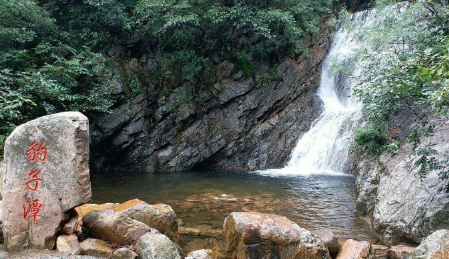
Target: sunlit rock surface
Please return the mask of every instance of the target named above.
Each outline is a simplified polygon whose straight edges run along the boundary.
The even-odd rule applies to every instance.
[[[300,227],[285,217],[275,215],[252,212],[233,212],[226,218],[223,229],[223,233],[226,242],[225,249],[227,258],[238,259],[281,258],[279,259],[300,258],[319,259],[330,258],[328,250],[323,242],[316,235],[309,231]]]
[[[79,112],[65,112],[38,118],[17,127],[6,140],[4,157],[5,171],[3,175],[3,211],[2,218],[4,226],[3,230],[6,246],[13,251],[28,248],[51,249],[55,247],[56,234],[70,209],[90,201],[91,197],[91,188],[89,170],[89,130],[88,119]]]

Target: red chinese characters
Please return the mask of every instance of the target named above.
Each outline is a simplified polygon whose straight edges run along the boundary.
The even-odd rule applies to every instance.
[[[26,184],[27,189],[31,191],[35,191],[38,189],[39,183],[43,180],[38,177],[41,172],[41,170],[40,169],[32,171],[31,171],[28,176],[32,178],[32,180],[28,181]]]
[[[24,216],[23,216],[25,220],[29,217],[32,217],[33,219],[34,224],[36,224],[36,221],[37,217],[41,217],[39,214],[39,212],[43,205],[39,203],[39,200],[37,199],[30,202],[30,200],[27,200],[26,204],[23,205]]]
[[[42,140],[38,146],[38,143],[35,141],[34,140],[32,144],[28,146],[28,150],[26,152],[27,157],[30,162],[34,162],[37,160],[36,159],[42,162],[45,162],[47,157],[47,149],[45,148],[43,148],[44,143]]]
[[[44,141],[41,141],[39,145],[36,141],[32,141],[34,142],[28,146],[28,150],[26,152],[27,157],[30,162],[34,162],[37,160],[41,162],[45,162],[47,158],[47,150],[44,146]],[[31,201],[27,200],[23,207],[23,216],[24,220],[31,218],[33,219],[33,223],[36,224],[37,217],[41,217],[39,213],[43,206],[39,201],[39,199],[35,199]],[[28,176],[32,179],[26,183],[26,188],[34,193],[39,187],[39,183],[43,180],[39,176],[41,173],[41,168],[36,170],[31,170]]]

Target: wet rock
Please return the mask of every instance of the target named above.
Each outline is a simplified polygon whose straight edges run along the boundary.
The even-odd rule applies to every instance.
[[[270,214],[265,214],[253,212],[232,212],[226,219],[224,225],[223,233],[226,243],[225,248],[227,258],[236,259],[280,258],[282,259],[293,258],[304,258],[317,259],[330,258],[329,253],[325,245],[316,235],[309,231],[300,227],[291,221],[284,217]]]
[[[410,258],[410,255],[414,250],[416,248],[402,245],[397,245],[399,246],[394,246],[390,247],[388,254],[389,257],[387,258],[394,259],[406,259]]]
[[[312,231],[325,243],[329,251],[330,255],[334,255],[338,254],[339,248],[340,246],[337,238],[331,229],[323,229],[321,230]]]
[[[80,251],[80,244],[76,235],[72,234],[74,235],[62,235],[57,238],[56,245],[57,249],[59,252],[63,252],[71,254],[78,254]]]
[[[136,245],[136,250],[138,254],[140,259],[183,259],[183,254],[179,246],[173,242],[166,236],[159,233],[147,233],[140,238]]]
[[[203,250],[198,250],[190,252],[185,259],[215,259],[210,255],[213,253],[212,250],[208,249],[201,249]]]
[[[360,242],[350,239],[345,241],[344,241],[341,246],[340,250],[337,256],[337,259],[349,259],[347,258],[356,259],[367,259],[369,255],[370,251],[370,243],[365,241],[360,241]]]
[[[424,239],[424,240],[411,254],[412,258],[439,259],[444,259],[449,258],[449,230],[444,229],[436,231]]]
[[[88,119],[79,112],[64,112],[39,118],[21,125],[14,130],[5,142],[5,152],[4,156],[5,170],[3,177],[3,196],[4,200],[2,217],[4,225],[3,231],[6,245],[11,250],[18,250],[28,248],[53,249],[56,241],[56,234],[59,230],[61,224],[66,218],[66,212],[75,207],[88,202],[91,198],[91,189],[89,173],[89,130]],[[26,211],[24,220],[24,207]]]
[[[92,235],[101,239],[116,242],[120,244],[130,244],[138,240],[145,233],[157,231],[143,223],[132,219],[123,213],[109,210],[103,211],[94,210],[87,213],[83,218],[83,227]]]
[[[127,209],[121,211],[131,218],[138,221],[144,223],[152,228],[156,229],[168,237],[174,242],[178,242],[178,222],[176,214],[172,208],[169,205],[163,204],[150,205],[145,203],[142,203]]]
[[[100,258],[108,258],[112,256],[113,252],[113,250],[105,241],[97,239],[89,238],[80,243],[80,254],[83,255],[87,255]]]
[[[378,245],[372,244],[370,250],[368,259],[386,259],[388,258],[389,248],[386,246],[380,245]]]
[[[113,252],[113,254],[112,259],[137,259],[138,257],[138,255],[133,251],[127,248],[120,248]]]

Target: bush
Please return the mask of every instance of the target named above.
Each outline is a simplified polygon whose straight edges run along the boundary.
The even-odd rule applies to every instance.
[[[355,132],[354,141],[354,146],[359,146],[363,147],[365,152],[372,154],[379,155],[386,150],[387,139],[387,135],[380,129],[376,127],[372,126],[368,126],[368,127],[360,129]]]

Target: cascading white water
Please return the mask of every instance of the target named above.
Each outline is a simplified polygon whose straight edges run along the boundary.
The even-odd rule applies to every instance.
[[[332,61],[336,59],[345,64],[350,65],[350,55],[358,45],[358,33],[362,33],[362,28],[373,20],[375,10],[369,10],[353,14],[350,19],[356,21],[359,27],[350,31],[343,28],[339,29],[336,33],[330,50],[322,65],[322,72],[320,84],[317,94],[323,102],[323,112],[315,121],[308,132],[301,137],[291,155],[291,159],[285,168],[261,171],[259,173],[270,175],[305,175],[320,174],[343,175],[343,167],[348,155],[353,127],[361,123],[361,114],[362,104],[355,98],[351,96],[352,87],[356,84],[357,72],[356,66],[353,64],[352,72],[342,77],[336,75],[331,72]]]

